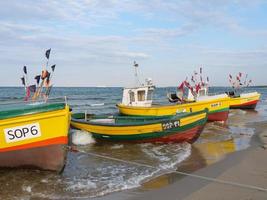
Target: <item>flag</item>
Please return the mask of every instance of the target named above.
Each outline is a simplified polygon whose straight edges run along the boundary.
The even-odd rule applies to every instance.
[[[134,61],[134,67],[138,67],[138,63],[137,65],[136,61]]]
[[[36,91],[36,85],[31,85],[28,87],[30,92],[35,93]]]
[[[37,83],[38,86],[40,81],[41,75],[38,75],[34,77],[36,78],[35,79]]]
[[[197,84],[196,87],[196,93],[198,93],[201,88],[200,84]]]
[[[202,67],[200,67],[200,74],[202,74]]]
[[[30,88],[28,86],[26,90],[26,95],[24,99],[25,101],[29,101],[28,100],[30,96]]]
[[[23,68],[24,73],[27,74],[27,67],[25,65]]]
[[[46,58],[49,59],[51,50],[51,48],[47,50],[45,54]]]
[[[25,78],[23,76],[21,79],[23,85],[25,86]]]
[[[47,70],[43,70],[42,73],[41,77],[43,81],[46,77],[47,79],[48,71]]]
[[[52,65],[51,68],[54,73],[55,67],[57,65]]]
[[[50,75],[51,75],[48,71],[46,82],[46,87],[48,87],[50,83]]]
[[[178,85],[178,89],[182,91],[183,93],[184,91],[184,84],[186,83],[182,82],[180,85],[179,87]]]

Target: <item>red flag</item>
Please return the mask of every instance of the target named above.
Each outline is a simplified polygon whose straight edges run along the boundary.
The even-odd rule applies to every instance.
[[[26,90],[26,95],[24,99],[24,101],[28,101],[30,96],[30,88],[28,86]]]
[[[184,92],[184,84],[186,83],[182,82],[178,88],[180,90],[183,92]]]
[[[200,84],[197,84],[196,87],[196,93],[198,93],[201,88]]]

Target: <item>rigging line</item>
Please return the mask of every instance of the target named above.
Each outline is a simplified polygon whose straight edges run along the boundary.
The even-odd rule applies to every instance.
[[[140,163],[133,161],[128,161],[121,159],[107,156],[94,153],[85,152],[83,151],[78,151],[81,153],[101,158],[112,160],[125,163],[127,164],[131,164],[139,166],[141,166],[158,170],[163,170],[170,173],[174,173],[179,175],[183,175],[195,178],[204,180],[218,183],[223,184],[235,186],[248,189],[261,191],[263,192],[267,192],[267,188],[264,188],[252,185],[244,184],[230,181],[222,180],[214,178],[204,176],[178,171],[156,167],[151,165]]]

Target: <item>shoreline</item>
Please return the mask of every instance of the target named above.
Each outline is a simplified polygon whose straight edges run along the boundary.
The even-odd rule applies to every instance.
[[[151,199],[156,200],[172,200],[176,199],[187,200],[206,199],[204,200],[225,199],[253,199],[266,200],[267,194],[267,169],[264,168],[267,166],[267,132],[265,130],[265,121],[261,122],[250,122],[248,127],[255,128],[255,133],[251,141],[251,146],[245,150],[233,152],[229,154],[223,159],[213,164],[206,166],[195,171],[187,171],[193,175],[194,175],[212,178],[220,180],[227,181],[239,184],[244,184],[247,188],[203,179],[190,176],[179,175],[179,180],[173,182],[157,188],[148,189],[144,187],[145,183],[139,188],[113,193],[109,195],[95,198],[97,200],[105,200],[112,199],[121,200],[125,199],[130,200]],[[253,187],[253,186],[266,189],[266,191],[261,191],[254,188],[248,188],[249,186]],[[179,167],[179,171],[187,172],[185,164],[184,169]],[[262,124],[261,128],[258,127],[258,123]],[[176,178],[177,180],[178,175],[175,173]],[[173,176],[170,172],[169,176]],[[266,129],[267,131],[267,124],[266,122]]]
[[[267,166],[267,133],[264,129],[258,130],[257,123],[256,121],[253,126],[256,130],[251,142],[251,146],[247,149],[229,154],[223,160],[193,172],[192,174],[210,177],[231,182],[249,185],[266,189],[266,191],[260,191],[256,189],[242,187],[204,180],[187,176],[180,180],[166,187],[160,189],[148,191],[127,199],[131,200],[144,199],[151,199],[158,200],[162,199],[167,200],[180,199],[187,200],[206,199],[204,200],[223,199],[259,199],[265,200],[267,197],[267,169],[264,167]]]

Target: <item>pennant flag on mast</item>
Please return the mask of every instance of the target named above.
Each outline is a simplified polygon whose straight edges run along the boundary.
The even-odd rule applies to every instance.
[[[35,79],[37,83],[38,86],[40,81],[41,75],[38,75],[34,77],[36,78]]]
[[[23,85],[25,86],[25,78],[23,76],[21,79]]]
[[[54,72],[56,65],[52,65],[51,68],[53,72]]]
[[[27,74],[27,67],[25,65],[23,68],[24,73]]]
[[[45,54],[46,58],[49,59],[51,50],[51,48],[47,50]]]
[[[184,94],[184,87],[185,81],[183,81],[180,85],[179,87],[178,85],[178,89],[182,91]]]
[[[134,61],[134,67],[138,67],[138,63],[137,65],[136,61]]]

